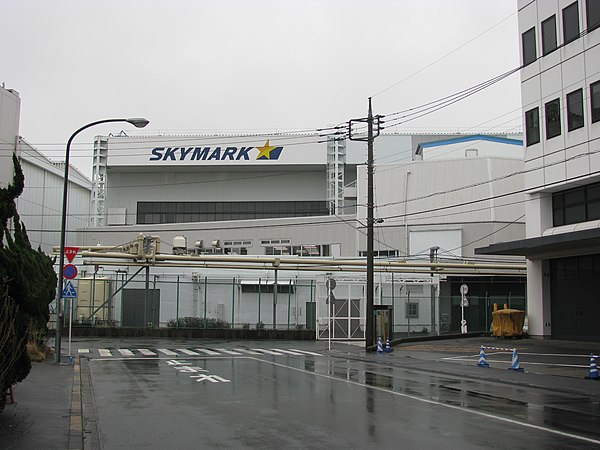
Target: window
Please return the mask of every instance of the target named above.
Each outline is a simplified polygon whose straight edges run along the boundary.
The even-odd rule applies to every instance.
[[[415,302],[407,302],[406,305],[406,318],[418,318],[419,316],[419,307],[418,309],[419,304]]]
[[[525,113],[526,139],[526,145],[530,146],[540,142],[539,117],[539,108],[535,108],[530,110]]]
[[[138,202],[137,219],[137,224],[147,224],[193,222],[207,222],[219,220],[229,221],[236,220],[249,220],[267,218],[272,218],[328,215],[327,201],[282,201],[280,202]]]
[[[535,61],[537,57],[536,50],[535,27],[523,33],[522,38],[523,64],[525,66]]]
[[[563,25],[564,43],[566,44],[578,38],[580,34],[579,22],[578,5],[577,1],[563,9]]]
[[[600,121],[600,81],[590,84],[590,91],[591,107],[592,115],[591,119],[592,123]]]
[[[560,192],[554,193],[552,197],[553,215],[553,226],[559,226],[585,222],[600,219],[600,183],[596,183]]]
[[[541,25],[542,27],[542,49],[543,55],[547,55],[557,49],[556,21],[556,16],[554,15],[549,18],[543,21]]]
[[[572,131],[576,129],[580,128],[584,126],[583,106],[583,92],[581,88],[575,91],[567,94],[567,109],[568,131]]]
[[[600,2],[597,0],[586,0],[586,8],[587,28],[588,32],[600,26]]]
[[[557,136],[561,135],[560,110],[560,99],[556,99],[546,103],[545,107],[546,121],[545,119],[546,127],[546,139],[550,139]]]

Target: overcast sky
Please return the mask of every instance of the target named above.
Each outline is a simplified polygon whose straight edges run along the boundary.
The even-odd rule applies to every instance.
[[[21,93],[20,135],[52,159],[64,159],[64,147],[70,135],[81,126],[95,120],[117,117],[147,117],[151,122],[142,134],[283,131],[324,127],[367,115],[367,98],[372,95],[375,114],[387,114],[424,104],[467,88],[519,66],[516,0],[361,0],[167,0],[0,0],[1,21],[0,32],[0,83]],[[385,131],[410,132],[499,132],[521,128],[519,73],[478,94],[441,111]],[[125,130],[130,136],[141,133],[126,124],[101,125],[78,135],[71,162],[90,175],[92,136]]]

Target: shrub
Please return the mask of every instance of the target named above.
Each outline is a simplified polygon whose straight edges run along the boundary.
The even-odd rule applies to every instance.
[[[196,317],[181,317],[177,319],[172,319],[167,322],[167,327],[174,328],[192,328],[201,329],[205,328],[212,329],[217,329],[230,328],[230,324],[224,320],[218,319],[207,319]]]

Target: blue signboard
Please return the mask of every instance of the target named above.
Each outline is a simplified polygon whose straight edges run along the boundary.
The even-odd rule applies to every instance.
[[[62,294],[62,298],[77,298],[77,295],[76,290],[71,281],[67,281],[67,282],[64,287]]]

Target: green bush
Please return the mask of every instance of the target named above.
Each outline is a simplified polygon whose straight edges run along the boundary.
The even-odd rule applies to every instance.
[[[201,329],[205,328],[212,329],[217,329],[230,328],[230,324],[224,320],[216,319],[207,319],[196,317],[181,317],[177,319],[172,319],[167,322],[167,327],[172,328],[196,328]]]

